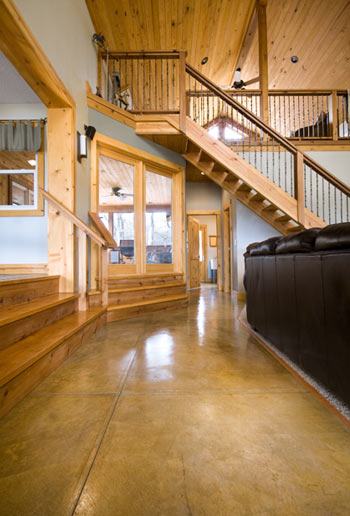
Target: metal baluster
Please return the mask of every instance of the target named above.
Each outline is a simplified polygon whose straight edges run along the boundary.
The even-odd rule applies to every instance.
[[[335,218],[334,222],[337,223],[337,201],[336,194],[337,190],[336,190],[335,186],[333,186],[334,190],[334,214]]]
[[[278,141],[278,186],[281,187],[281,167],[280,150],[280,144]]]
[[[308,168],[304,163],[304,191],[305,207],[308,207],[308,202],[307,189],[306,184],[307,186],[307,172]]]
[[[167,86],[167,109],[169,112],[169,58],[166,58],[166,72],[167,78],[166,82]]]
[[[145,110],[145,84],[146,80],[145,79],[145,56],[143,56],[143,110]]]
[[[316,213],[318,217],[319,215],[319,175],[320,174],[316,173]]]
[[[254,165],[256,169],[257,167],[257,128],[255,125],[254,130]]]
[[[272,180],[275,184],[275,168],[274,164],[275,166],[274,159],[274,138],[272,138]]]
[[[301,129],[300,118],[300,96],[297,97],[298,101],[298,126],[299,130]],[[304,134],[304,131],[303,132]]]
[[[172,61],[173,66],[172,67],[172,78],[173,96],[173,110],[177,109],[176,108],[175,97],[175,65],[176,67],[174,58]]]
[[[341,216],[341,222],[343,222],[343,194],[344,193],[340,192],[340,200]]]
[[[293,117],[294,131],[294,135],[296,131],[296,113],[295,109],[296,111],[295,102],[295,97],[293,94]]]
[[[157,112],[158,106],[158,97],[157,99],[158,94],[157,81],[158,83],[157,66],[157,60],[155,57],[154,61],[155,71],[155,109]]]
[[[322,124],[321,127],[322,128],[321,133],[323,137],[325,135],[324,126],[324,118],[322,115],[321,124]],[[321,107],[321,113],[323,113],[323,101],[324,97],[322,95],[321,97],[322,104]]]
[[[312,135],[314,138],[315,134],[315,123],[314,106],[314,96],[312,96]]]
[[[294,198],[295,197],[294,193],[294,189],[293,172],[293,156],[291,152],[290,153],[290,169],[291,187],[291,194]]]
[[[316,117],[318,120],[319,112],[319,97],[317,94],[316,99]],[[317,123],[316,127],[317,137],[319,137],[319,124]],[[315,122],[316,124],[316,121]]]
[[[331,222],[331,214],[330,197],[330,184],[328,181],[328,213],[329,211],[328,216],[329,214],[328,224],[332,223]]]
[[[287,137],[286,124],[286,98],[284,94],[283,99],[283,109],[284,117],[283,115],[284,123],[284,137]]]
[[[325,222],[326,221],[325,208],[325,198],[324,185],[325,181],[323,177],[322,178],[322,211],[322,218]]]

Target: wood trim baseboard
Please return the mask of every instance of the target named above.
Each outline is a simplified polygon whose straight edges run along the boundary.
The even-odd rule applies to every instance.
[[[20,275],[25,274],[39,274],[48,275],[48,264],[0,264],[0,275],[7,275],[16,274]]]

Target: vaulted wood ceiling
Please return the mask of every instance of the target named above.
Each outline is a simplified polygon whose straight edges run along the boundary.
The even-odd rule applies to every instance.
[[[96,31],[104,33],[110,50],[162,50],[183,49],[188,51],[188,62],[204,73],[220,85],[229,85],[232,81],[234,69],[243,44],[241,61],[242,79],[248,80],[258,76],[258,49],[257,24],[252,24],[252,36],[243,42],[255,4],[254,0],[134,0],[86,0]],[[269,88],[286,88],[342,89],[350,86],[350,0],[268,0],[267,8],[269,62]],[[291,55],[298,55],[298,64],[291,64]],[[202,66],[201,61],[207,55],[208,63]]]

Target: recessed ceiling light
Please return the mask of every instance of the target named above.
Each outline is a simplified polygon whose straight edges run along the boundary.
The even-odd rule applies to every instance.
[[[203,172],[201,172],[201,175],[205,175],[205,173]]]
[[[207,56],[203,58],[201,62],[202,65],[205,65],[208,61],[208,57]]]
[[[293,63],[297,63],[299,59],[298,56],[292,56],[291,58],[291,62]]]
[[[31,166],[35,166],[36,164],[36,160],[32,159],[28,160],[28,162]]]

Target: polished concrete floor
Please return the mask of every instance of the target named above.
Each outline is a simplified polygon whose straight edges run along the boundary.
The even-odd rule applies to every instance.
[[[252,339],[236,320],[240,306],[227,294],[219,294],[211,287],[203,289],[200,297],[193,295],[188,308],[154,314],[139,319],[112,323],[102,329],[0,422],[0,516],[119,516],[205,516],[333,516],[350,514],[350,435],[348,430],[300,383]]]

